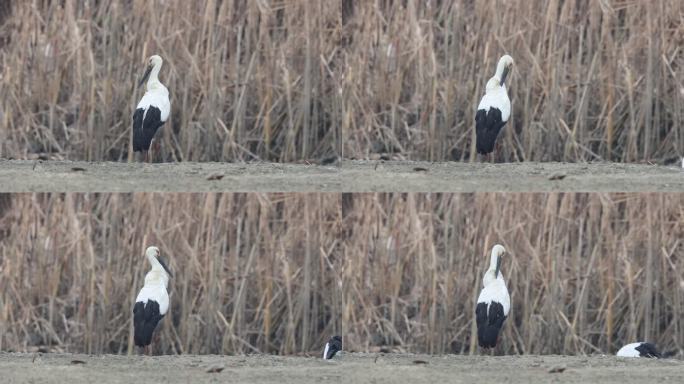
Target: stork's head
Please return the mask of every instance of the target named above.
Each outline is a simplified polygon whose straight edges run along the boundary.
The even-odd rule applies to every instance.
[[[153,55],[148,58],[147,63],[147,68],[138,86],[140,86],[147,81],[149,77],[153,70],[155,70],[155,78],[158,73],[162,65],[163,61],[161,57],[157,55]]]
[[[152,55],[154,56],[150,56],[148,60],[148,66],[153,66],[151,67],[157,66],[161,66],[163,62],[162,58],[158,55]]]
[[[153,258],[156,259],[160,256],[160,252],[158,248],[155,246],[151,246],[149,247],[148,247],[145,253],[147,258],[149,259]]]
[[[169,277],[173,277],[168,267],[164,261],[160,257],[160,253],[159,249],[155,246],[149,246],[146,251],[146,257],[152,265],[154,270],[155,267],[163,269]]]
[[[495,77],[498,79],[500,85],[503,86],[508,75],[514,65],[514,61],[512,57],[508,55],[503,55],[499,60]]]

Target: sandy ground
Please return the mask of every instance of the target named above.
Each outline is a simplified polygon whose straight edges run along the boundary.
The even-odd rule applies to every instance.
[[[497,164],[448,162],[444,163],[394,161],[346,161],[329,165],[256,163],[175,163],[153,164],[125,163],[95,163],[62,161],[0,160],[0,192],[123,192],[146,191],[181,192],[233,191],[238,192],[421,192],[476,192],[480,191],[531,192],[563,191],[572,192],[684,192],[684,170],[677,166],[603,163],[519,163]]]
[[[339,361],[324,361],[319,358],[265,356],[190,356],[134,357],[107,355],[101,356],[58,354],[0,353],[0,377],[5,384],[22,383],[154,383],[203,383],[226,382],[253,383],[307,383],[340,382],[363,383],[408,383],[415,384],[441,382],[460,383],[517,383],[540,382],[569,383],[660,383],[665,382],[684,383],[684,360],[621,359],[611,356],[574,357],[562,356],[447,356],[362,354],[358,353],[344,355]]]

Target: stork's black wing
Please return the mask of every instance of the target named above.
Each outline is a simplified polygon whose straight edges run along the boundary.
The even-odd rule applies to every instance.
[[[657,349],[654,344],[648,343],[641,343],[638,347],[634,348],[640,353],[640,357],[655,358],[661,358],[661,354],[660,353]]]
[[[143,136],[143,123],[144,109],[139,108],[134,112],[133,119],[133,150],[137,152],[143,150],[144,143]]]
[[[133,118],[133,147],[134,151],[145,151],[149,150],[153,138],[157,131],[164,123],[161,119],[161,113],[160,109],[154,106],[149,106],[146,112],[143,108],[138,108],[135,112]]]
[[[488,111],[481,109],[477,111],[476,118],[476,148],[478,153],[483,154],[491,153],[494,149],[495,143],[500,131],[506,123],[501,117],[501,112],[498,108],[490,107]]]
[[[153,333],[157,325],[164,315],[160,314],[159,304],[153,300],[149,300],[145,303],[141,301],[136,303],[133,310],[134,316],[134,337],[135,345],[143,347],[149,345],[151,342]]]
[[[478,331],[478,341],[480,346],[484,348],[492,348],[496,346],[499,333],[506,318],[502,304],[494,301],[489,304],[489,309],[487,312],[487,303],[478,303],[476,309],[476,320]]]
[[[342,340],[340,336],[334,336],[328,341],[327,346],[327,354],[324,359],[332,359],[335,355],[338,352],[342,350]]]

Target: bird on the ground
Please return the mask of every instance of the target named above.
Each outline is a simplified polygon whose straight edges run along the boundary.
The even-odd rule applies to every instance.
[[[495,75],[486,82],[485,94],[479,103],[476,115],[476,149],[479,154],[487,155],[493,152],[497,138],[501,130],[507,122],[511,113],[511,106],[506,87],[505,82],[514,64],[513,58],[508,55],[504,55],[499,59]]]
[[[490,265],[482,279],[484,287],[480,293],[477,300],[476,311],[476,320],[479,345],[484,348],[494,348],[497,344],[498,336],[510,309],[510,297],[501,270],[502,257],[506,252],[503,246],[497,244],[492,248],[490,259]]]
[[[163,63],[162,57],[153,54],[148,60],[148,67],[138,86],[140,86],[147,81],[145,94],[140,101],[137,106],[133,116],[133,148],[134,152],[142,152],[143,156],[142,161],[148,161],[151,159],[148,153],[153,139],[157,131],[167,120],[170,114],[170,105],[168,89],[160,82],[158,76]]]
[[[340,336],[334,336],[326,343],[323,354],[323,359],[328,360],[332,359],[337,353],[342,351],[342,340]]]
[[[658,350],[654,344],[646,342],[638,342],[634,343],[631,343],[624,346],[617,352],[617,357],[635,357],[658,358],[662,358],[661,354]]]
[[[148,349],[152,341],[153,333],[159,322],[167,313],[169,308],[169,298],[167,290],[169,280],[171,274],[167,266],[160,258],[160,252],[157,247],[151,246],[146,249],[145,256],[151,265],[151,269],[146,275],[144,281],[144,285],[137,296],[133,310],[134,338],[135,345],[143,349]]]

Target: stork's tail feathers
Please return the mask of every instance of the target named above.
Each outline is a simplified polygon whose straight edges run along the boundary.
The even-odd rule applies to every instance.
[[[499,328],[491,325],[486,324],[478,329],[478,337],[479,345],[484,348],[494,348],[497,343],[499,331]]]

